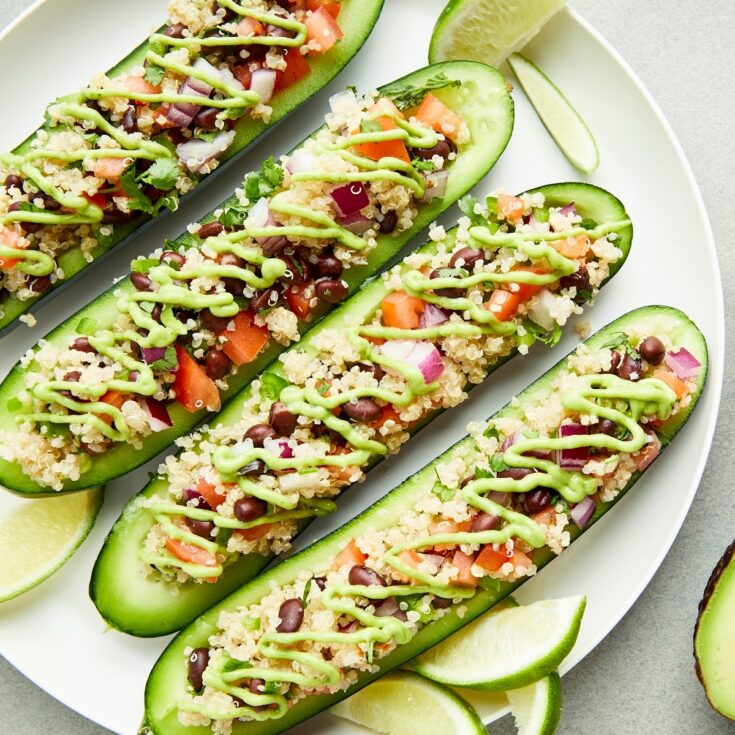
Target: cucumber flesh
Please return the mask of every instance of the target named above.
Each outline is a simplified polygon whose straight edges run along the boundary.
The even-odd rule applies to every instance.
[[[370,277],[390,263],[411,239],[480,180],[493,166],[507,145],[513,127],[513,104],[502,75],[490,67],[474,62],[448,62],[417,70],[382,89],[386,92],[397,85],[424,86],[427,80],[440,73],[461,81],[460,87],[437,90],[437,94],[462,116],[469,126],[472,140],[452,164],[445,195],[421,206],[413,226],[398,236],[379,235],[377,247],[369,254],[366,264],[345,271],[343,277],[353,293]],[[94,458],[90,469],[77,480],[67,482],[63,491],[76,491],[104,484],[132,470],[160,453],[178,437],[194,428],[206,415],[205,410],[192,415],[174,402],[169,411],[173,424],[171,429],[153,434],[143,439],[142,450],[121,442]],[[91,319],[101,329],[111,326],[117,317],[115,290],[133,288],[129,278],[119,282],[45,336],[50,343],[66,346],[76,334],[76,328],[82,319]],[[0,385],[0,430],[13,432],[17,413],[7,405],[25,385],[23,369],[19,362]],[[222,395],[223,403],[232,397],[285,349],[271,340],[271,344],[252,362],[245,365],[229,381],[229,390]],[[0,484],[14,492],[35,497],[56,493],[38,485],[23,474],[18,464],[0,460]],[[187,232],[175,241],[179,245],[191,247],[200,242]],[[325,304],[315,315],[317,319],[328,311]],[[304,321],[300,327],[304,332],[310,325]],[[208,215],[203,221],[208,221],[214,217]]]
[[[301,81],[278,93],[271,102],[273,112],[268,125],[244,115],[233,128],[236,134],[232,144],[220,158],[221,164],[213,173],[205,177],[194,190],[179,200],[182,206],[199,189],[239,155],[243,153],[287,116],[296,110],[336,76],[358,52],[370,34],[381,12],[384,0],[347,0],[342,3],[339,22],[345,36],[329,53],[310,57],[310,74]],[[0,318],[0,335],[18,324],[17,317],[32,310],[33,305],[56,294],[70,283],[74,277],[90,266],[78,248],[73,248],[58,256],[58,262],[66,277],[51,289],[33,299],[23,301],[11,296],[2,301],[3,314]],[[128,242],[153,221],[147,216],[117,228],[106,247],[99,246],[93,251],[94,263],[115,247]],[[107,73],[113,76],[126,72],[143,63],[149,44],[146,40]],[[13,153],[21,153],[28,149],[35,136],[35,132],[14,149]]]
[[[179,593],[175,596],[154,576],[141,576],[138,552],[153,522],[150,512],[140,506],[141,499],[167,493],[167,482],[161,479],[153,479],[124,509],[122,515],[109,534],[95,565],[90,584],[90,594],[100,613],[112,627],[137,636],[155,636],[170,633],[182,627],[212,604],[239,587],[254,576],[269,563],[271,557],[252,555],[243,557],[228,568],[216,584],[179,584]],[[580,214],[601,223],[626,219],[627,215],[623,204],[607,191],[585,183],[562,183],[544,186],[534,190],[543,193],[548,206],[562,206],[574,200]],[[382,280],[376,280],[346,302],[312,329],[294,349],[306,349],[322,329],[339,329],[347,323],[361,320],[375,310],[387,292]],[[241,406],[250,391],[246,389],[217,416],[217,425],[237,423],[241,418]],[[632,226],[621,232],[615,244],[623,251],[623,257],[611,267],[611,276],[620,268],[628,253],[632,242]],[[266,370],[282,374],[281,364],[278,360]],[[437,411],[421,424],[412,428],[412,434],[441,412]],[[429,243],[420,250],[433,250],[437,245]],[[499,362],[492,366],[493,371],[503,363]],[[304,521],[298,528],[302,529],[308,524]],[[128,580],[123,586],[118,582],[123,579]]]
[[[473,451],[470,437],[466,438],[354,519],[311,546],[267,571],[208,611],[174,638],[154,666],[146,685],[145,708],[146,724],[155,735],[206,735],[211,729],[186,727],[177,722],[177,703],[185,697],[187,683],[185,650],[208,645],[208,639],[216,631],[219,613],[254,604],[268,593],[272,585],[283,586],[293,581],[302,570],[318,569],[328,566],[347,540],[367,532],[386,527],[414,506],[416,494],[429,490],[436,480],[434,466],[448,454],[458,450]],[[307,697],[297,703],[279,720],[233,724],[233,735],[269,735],[282,732],[327,708],[388,672],[404,664],[476,618],[507,596],[522,583],[522,579],[514,582],[500,582],[479,588],[476,595],[451,609],[447,615],[421,629],[410,641],[379,661],[380,670],[373,673],[361,673],[356,684],[345,692]],[[702,365],[690,404],[662,427],[658,433],[663,449],[667,447],[694,408],[703,389],[707,371],[707,348],[703,337],[695,325],[681,311],[665,306],[649,306],[625,314],[592,336],[586,343],[591,349],[601,348],[615,333],[633,328],[648,334],[667,333],[675,344],[685,347]],[[500,410],[495,416],[513,417],[520,414],[523,403],[547,391],[566,363],[562,360],[518,396],[518,400]],[[613,502],[600,504],[585,530],[602,517],[639,479],[637,472]],[[533,560],[539,569],[546,565],[555,555],[547,547]],[[575,528],[571,533],[573,541],[583,532]],[[463,617],[456,615],[459,607],[463,608]]]

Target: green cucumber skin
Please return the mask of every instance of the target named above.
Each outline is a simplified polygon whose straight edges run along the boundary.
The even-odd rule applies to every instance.
[[[179,201],[184,204],[240,154],[245,152],[286,117],[296,110],[333,79],[359,51],[369,36],[383,8],[384,0],[347,0],[340,14],[340,25],[346,36],[330,53],[313,57],[310,61],[311,73],[301,81],[280,92],[272,101],[273,114],[268,124],[254,120],[247,115],[238,120],[234,129],[236,133],[233,143],[220,159],[221,163],[213,173],[205,177],[195,188]],[[57,260],[66,275],[63,282],[34,299],[22,301],[11,296],[2,302],[4,313],[0,320],[0,337],[18,324],[17,318],[36,304],[66,287],[74,277],[108,253],[115,247],[129,242],[154,221],[149,215],[143,215],[133,222],[116,229],[107,247],[98,246],[93,252],[94,262],[88,263],[76,247],[63,253]],[[149,45],[147,39],[107,73],[120,73],[142,63]],[[13,152],[23,153],[30,145],[35,133],[19,145]]]
[[[418,70],[382,88],[385,92],[400,84],[422,85],[431,77],[440,72],[462,80],[462,87],[445,90],[441,93],[462,113],[472,132],[472,142],[464,153],[453,162],[445,196],[421,207],[413,227],[396,237],[381,235],[366,264],[347,270],[343,276],[353,293],[371,276],[393,261],[409,241],[473,186],[491,169],[506,147],[513,128],[513,103],[501,74],[488,66],[475,62],[448,62]],[[169,411],[173,422],[173,428],[147,437],[141,451],[122,443],[93,460],[92,468],[77,480],[68,482],[62,492],[76,491],[103,484],[137,467],[157,455],[173,442],[175,438],[191,430],[207,416],[206,411],[190,414],[177,404],[172,404]],[[127,277],[113,286],[49,333],[45,340],[66,345],[71,339],[80,320],[85,317],[95,320],[99,326],[111,325],[117,313],[113,292],[118,289],[133,289]],[[21,495],[37,497],[57,494],[40,487],[23,474],[18,465],[0,459],[0,485]],[[231,378],[229,390],[223,396],[223,405],[280,354],[285,348],[273,342],[256,360],[240,369],[239,373]],[[7,402],[23,388],[23,370],[18,362],[0,385],[0,430],[13,431],[16,417],[11,410],[5,410]],[[186,233],[175,241],[183,245],[193,245],[199,241],[196,237]],[[318,321],[330,308],[324,304],[315,316]],[[493,105],[486,104],[493,94],[497,102]],[[479,89],[483,90],[483,103],[477,93]],[[306,331],[310,325],[302,323],[301,330]]]
[[[171,641],[154,666],[147,682],[145,693],[145,715],[147,728],[156,735],[209,735],[210,728],[183,727],[177,720],[176,704],[185,694],[187,684],[184,648],[207,645],[208,637],[215,631],[219,612],[253,604],[267,593],[270,584],[283,585],[291,580],[303,569],[316,569],[335,556],[345,541],[369,529],[386,526],[405,509],[412,506],[414,494],[420,489],[429,489],[434,483],[434,467],[439,457],[365,511],[321,540],[270,569],[212,608],[181,632]],[[460,619],[454,610],[437,621],[424,627],[410,643],[400,647],[379,662],[381,667],[377,673],[361,674],[357,683],[346,692],[309,697],[294,705],[283,718],[259,723],[235,723],[232,735],[274,735],[298,724],[358,690],[388,672],[406,663],[476,618],[513,592],[523,581],[510,583],[497,582],[479,590],[475,597],[463,603],[467,613]],[[673,320],[678,324],[671,336],[679,344],[686,347],[702,364],[691,403],[658,434],[664,451],[693,410],[703,389],[707,374],[708,356],[704,338],[694,323],[678,309],[665,306],[647,306],[623,315],[584,342],[592,348],[601,347],[610,336],[633,325],[654,328],[659,319]],[[564,358],[518,396],[520,402],[547,387],[565,366]],[[592,527],[637,481],[642,473],[636,473],[614,501],[600,506],[584,530]],[[546,553],[535,561],[540,570],[555,556],[546,548]],[[517,410],[509,403],[494,416],[512,415]],[[572,532],[573,541],[584,532],[575,528]],[[470,441],[466,437],[445,454]]]
[[[244,584],[269,563],[272,558],[253,555],[242,558],[227,570],[220,582],[212,585],[193,584],[181,586],[179,595],[174,598],[160,583],[140,576],[137,551],[151,526],[151,515],[137,506],[141,498],[165,492],[167,485],[164,480],[154,479],[126,505],[120,518],[112,528],[95,564],[90,583],[90,595],[99,612],[111,627],[136,636],[147,637],[164,635],[176,631],[217,601]],[[565,183],[544,186],[534,190],[543,192],[549,204],[562,205],[575,200],[580,212],[601,222],[626,218],[626,212],[622,203],[606,191],[587,184]],[[374,281],[320,322],[298,345],[299,349],[307,348],[314,335],[323,329],[338,328],[347,318],[369,313],[386,293],[381,281]],[[235,423],[239,418],[245,391],[217,416],[218,423]],[[621,266],[628,254],[632,240],[632,226],[616,241],[625,255],[611,270],[611,277]],[[436,411],[411,430],[412,435],[442,411]],[[266,370],[281,373],[280,362],[276,362]],[[504,360],[493,366],[493,370],[503,365]],[[301,531],[308,524],[305,520],[299,527]],[[129,580],[127,584],[119,585],[121,579]],[[436,247],[429,243],[424,248]]]

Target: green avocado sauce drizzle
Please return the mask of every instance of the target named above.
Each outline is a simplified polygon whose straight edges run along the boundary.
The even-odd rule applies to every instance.
[[[202,548],[218,558],[207,564],[184,562],[171,553],[155,554],[140,550],[140,560],[162,569],[176,567],[195,579],[213,580],[225,571],[221,560],[229,558],[226,546],[211,539],[205,539],[172,522],[171,516],[211,521],[216,528],[246,530],[280,521],[326,515],[336,507],[332,501],[306,501],[302,498],[284,495],[240,474],[240,470],[258,460],[274,471],[295,470],[302,473],[313,471],[320,467],[363,467],[388,452],[385,443],[364,437],[349,421],[334,415],[335,409],[363,398],[377,399],[398,408],[405,408],[420,396],[432,393],[439,388],[439,382],[426,383],[420,368],[389,356],[369,340],[424,340],[435,341],[447,336],[475,337],[487,334],[510,335],[517,331],[516,321],[500,322],[491,312],[468,297],[441,297],[431,291],[453,288],[468,289],[487,284],[511,282],[549,284],[577,270],[578,262],[560,255],[549,244],[525,243],[525,233],[519,233],[519,247],[532,261],[543,260],[554,268],[553,272],[541,274],[520,270],[507,273],[481,272],[468,277],[452,276],[430,279],[417,270],[406,270],[401,274],[404,291],[427,302],[462,313],[468,321],[452,321],[430,328],[404,329],[373,325],[358,325],[346,328],[342,333],[355,349],[362,364],[377,365],[402,377],[407,384],[402,392],[375,387],[356,388],[331,396],[316,388],[288,385],[281,391],[279,399],[291,413],[319,422],[344,438],[351,451],[341,454],[314,454],[308,457],[283,458],[266,448],[218,447],[213,454],[213,465],[224,482],[237,484],[244,494],[265,501],[273,510],[247,523],[225,517],[214,510],[206,510],[162,500],[153,500],[149,508],[166,533],[185,543]],[[604,225],[598,228],[606,234],[613,228]],[[569,236],[565,231],[556,234],[556,240]],[[478,232],[476,238],[480,243],[486,232]],[[616,228],[624,227],[626,223],[615,223]]]
[[[340,684],[343,675],[341,669],[319,656],[297,650],[298,644],[307,641],[337,644],[367,644],[390,643],[402,645],[410,641],[413,634],[409,626],[393,616],[377,616],[358,606],[353,598],[367,598],[371,601],[427,594],[455,601],[474,597],[475,588],[441,583],[432,574],[412,567],[400,558],[401,552],[434,548],[440,546],[503,544],[512,539],[520,539],[536,550],[547,544],[543,527],[524,514],[512,510],[486,497],[491,492],[526,493],[538,487],[552,488],[567,502],[576,503],[598,491],[598,480],[578,472],[567,471],[550,461],[528,456],[530,452],[549,451],[587,447],[630,454],[640,451],[646,443],[646,433],[639,423],[642,417],[667,419],[676,402],[675,393],[663,382],[652,377],[631,383],[611,374],[583,375],[578,387],[564,394],[561,402],[567,411],[613,420],[628,438],[622,439],[600,433],[564,437],[527,439],[514,444],[503,453],[503,460],[508,467],[535,469],[535,473],[519,479],[493,477],[472,480],[458,491],[464,500],[479,511],[500,517],[506,524],[499,530],[434,534],[392,547],[383,555],[383,561],[402,575],[415,580],[419,584],[394,584],[383,587],[340,583],[325,587],[320,593],[320,602],[337,616],[347,615],[358,621],[361,627],[354,632],[312,631],[287,633],[267,632],[259,640],[257,646],[260,655],[275,662],[273,668],[256,666],[224,656],[218,665],[207,667],[203,677],[204,684],[241,699],[245,706],[226,709],[215,709],[191,700],[178,703],[180,710],[199,713],[216,721],[247,717],[258,721],[281,718],[289,709],[289,699],[279,691],[282,684],[295,684],[309,691]],[[246,685],[252,679],[261,679],[276,692],[253,693]],[[277,668],[277,661],[296,661],[302,670]],[[315,673],[304,673],[304,666]]]
[[[84,101],[117,98],[124,98],[142,103],[193,104],[220,109],[218,117],[223,120],[238,118],[249,108],[261,102],[258,92],[244,89],[234,78],[230,81],[208,69],[180,63],[166,56],[169,47],[190,49],[196,55],[202,47],[266,45],[298,48],[304,44],[308,32],[304,24],[281,16],[244,7],[232,0],[223,0],[220,5],[244,17],[293,33],[290,37],[271,35],[243,37],[235,35],[173,38],[158,32],[151,36],[145,58],[148,66],[198,80],[212,87],[216,96],[212,98],[198,95],[169,92],[143,93],[130,91],[123,86],[111,86],[99,89],[88,87],[80,91],[75,102],[59,102],[54,109],[54,114],[62,121],[68,123],[80,122],[113,138],[121,147],[89,148],[61,152],[40,148],[32,148],[23,154],[0,154],[0,162],[21,174],[42,192],[56,201],[65,212],[31,208],[8,212],[0,218],[0,225],[24,222],[52,225],[96,224],[102,222],[103,212],[101,208],[84,197],[66,193],[57,188],[34,162],[43,159],[66,162],[73,165],[81,165],[84,160],[104,158],[144,159],[153,161],[175,157],[174,152],[164,145],[144,138],[141,133],[129,134],[110,122]],[[54,270],[55,262],[51,255],[37,250],[13,248],[0,244],[0,258],[18,260],[17,269],[32,276],[48,275]]]
[[[260,275],[238,265],[204,264],[177,269],[165,263],[152,267],[148,274],[156,290],[138,292],[128,285],[118,298],[118,313],[127,315],[135,326],[132,330],[106,329],[89,336],[88,341],[96,352],[122,364],[129,375],[89,386],[65,380],[41,381],[30,389],[34,398],[66,408],[70,413],[46,411],[20,415],[17,420],[58,424],[88,424],[113,441],[126,441],[130,436],[129,426],[121,410],[99,399],[110,390],[152,397],[158,389],[153,368],[121,345],[126,342],[137,344],[140,349],[168,347],[187,332],[187,327],[175,316],[174,308],[193,310],[209,309],[216,317],[234,317],[241,308],[229,292],[198,294],[188,289],[188,283],[201,277],[238,279],[253,289],[267,289],[286,273],[289,264],[281,258],[265,256],[260,249],[244,242],[253,238],[288,237],[335,241],[347,248],[359,251],[366,247],[366,241],[324,213],[288,201],[282,190],[269,199],[269,211],[289,217],[295,217],[313,224],[251,226],[246,222],[242,230],[207,238],[205,245],[217,255],[232,253],[260,271]],[[396,158],[388,157],[375,161],[352,153],[348,148],[369,139],[374,142],[395,138],[395,131],[375,131],[366,136],[353,136],[334,144],[322,144],[322,150],[328,150],[364,170],[338,176],[328,172],[308,174],[308,180],[343,181],[347,182],[384,180],[408,186],[420,199],[424,190],[423,179],[411,166]],[[433,132],[406,123],[400,128],[401,138],[412,147],[434,147],[438,139]],[[153,318],[152,311],[157,304],[161,307],[160,322]],[[313,513],[319,513],[323,504],[316,503]],[[303,511],[295,511],[290,517],[303,517]],[[129,374],[136,372],[138,376],[132,381]],[[77,400],[71,391],[86,400]]]

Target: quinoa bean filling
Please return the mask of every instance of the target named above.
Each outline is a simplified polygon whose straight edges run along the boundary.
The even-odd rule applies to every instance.
[[[189,411],[218,410],[229,376],[264,350],[271,339],[285,345],[299,339],[299,326],[321,302],[336,304],[348,295],[348,285],[339,278],[345,268],[362,263],[377,243],[376,236],[410,229],[421,204],[443,194],[453,161],[469,137],[465,123],[433,95],[419,92],[408,117],[387,97],[376,99],[376,92],[359,99],[352,91],[333,97],[326,127],[278,163],[269,158],[260,173],[248,175],[237,203],[215,213],[218,220],[190,228],[203,242],[186,250],[160,250],[131,264],[132,287],[116,291],[118,317],[113,327],[102,330],[85,318],[78,324],[78,336],[63,350],[45,342],[24,357],[27,389],[17,398],[26,410],[18,419],[25,442],[5,440],[2,457],[20,463],[26,474],[39,484],[61,490],[65,478],[77,479],[89,465],[90,455],[99,454],[116,442],[140,443],[145,436],[171,427],[167,406],[176,401]],[[444,118],[432,122],[448,134],[435,131],[421,113],[425,101],[442,107]]]
[[[614,231],[627,227],[628,221],[600,224],[586,221],[585,235],[576,234],[581,220],[573,205],[547,208],[542,194],[489,197],[485,209],[472,199],[462,202],[474,219],[463,218],[451,243],[436,226],[431,232],[437,243],[414,254],[383,276],[384,296],[362,323],[319,333],[305,350],[293,348],[282,355],[283,375],[268,371],[253,386],[237,425],[214,427],[177,442],[185,451],[167,459],[160,472],[168,483],[168,496],[143,501],[156,520],[139,555],[149,572],[171,582],[215,582],[241,554],[275,554],[286,550],[298,529],[298,520],[331,513],[336,508],[332,498],[349,485],[362,480],[371,463],[399,449],[409,436],[409,429],[436,410],[461,403],[470,384],[481,382],[493,365],[517,350],[525,353],[534,341],[557,342],[563,325],[598,288],[623,253],[613,245]]]
[[[534,553],[546,547],[558,555],[569,545],[571,523],[584,528],[599,503],[609,502],[657,457],[661,446],[655,429],[689,405],[698,373],[665,334],[642,335],[629,328],[600,349],[578,348],[549,388],[520,405],[521,412],[470,425],[472,444],[463,443],[436,466],[437,483],[416,495],[411,510],[349,540],[328,567],[302,571],[292,583],[272,589],[262,600],[246,608],[220,612],[217,631],[209,638],[209,646],[188,651],[189,696],[178,704],[182,725],[211,726],[214,733],[230,733],[234,721],[279,719],[301,698],[349,689],[360,672],[380,670],[376,661],[410,640],[426,625],[444,616],[453,605],[461,616],[462,605],[482,587],[535,574]]]
[[[64,251],[78,246],[87,261],[94,259],[97,247],[111,241],[115,230],[166,208],[175,210],[180,196],[196,186],[199,180],[215,169],[235,138],[234,123],[247,113],[267,123],[271,115],[270,98],[309,74],[308,57],[328,52],[343,35],[338,22],[340,3],[315,4],[313,9],[262,0],[222,1],[170,0],[166,29],[151,35],[142,65],[111,78],[101,74],[74,96],[53,103],[47,110],[47,127],[40,130],[22,153],[0,154],[0,297],[12,294],[23,301],[36,297],[65,276],[56,258]]]

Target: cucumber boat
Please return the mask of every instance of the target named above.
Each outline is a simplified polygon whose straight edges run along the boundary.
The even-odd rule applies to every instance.
[[[363,479],[367,470],[386,455],[397,452],[407,439],[444,409],[462,402],[471,388],[518,351],[525,353],[536,340],[554,345],[564,324],[621,267],[631,247],[632,227],[622,204],[605,190],[587,184],[567,183],[543,186],[516,197],[503,194],[488,199],[484,208],[469,196],[461,205],[469,213],[453,231],[431,228],[431,241],[367,286],[324,319],[242,391],[206,429],[179,441],[180,453],[166,458],[155,479],[128,503],[110,533],[97,560],[90,585],[91,598],[110,626],[135,635],[152,636],[172,632],[259,572],[275,554],[286,552],[292,539],[312,518],[333,512],[338,493]]]
[[[497,604],[566,548],[620,499],[668,446],[695,407],[704,386],[707,370],[707,344],[698,329],[680,310],[653,305],[630,312],[599,331],[486,422],[469,425],[470,435],[357,517],[313,545],[267,571],[206,612],[168,644],[146,683],[145,724],[155,735],[203,735],[213,731],[244,735],[279,733],[311,717],[425,651]]]
[[[247,175],[241,191],[175,241],[130,265],[132,273],[51,332],[15,366],[0,386],[0,484],[13,491],[34,496],[61,491],[74,491],[103,484],[147,461],[235,394],[313,322],[389,263],[412,238],[486,174],[504,150],[513,128],[513,104],[501,74],[475,62],[455,62],[424,68],[360,98],[350,90],[332,97],[326,124],[280,161],[267,160],[260,172]]]
[[[167,23],[111,70],[94,77],[86,88],[49,105],[43,126],[11,152],[0,156],[0,331],[10,326],[35,303],[54,291],[115,246],[128,239],[154,217],[178,207],[179,199],[202,183],[220,165],[232,160],[329,82],[350,61],[368,37],[382,9],[383,0],[348,0],[295,5],[250,0],[213,2],[170,1]]]

